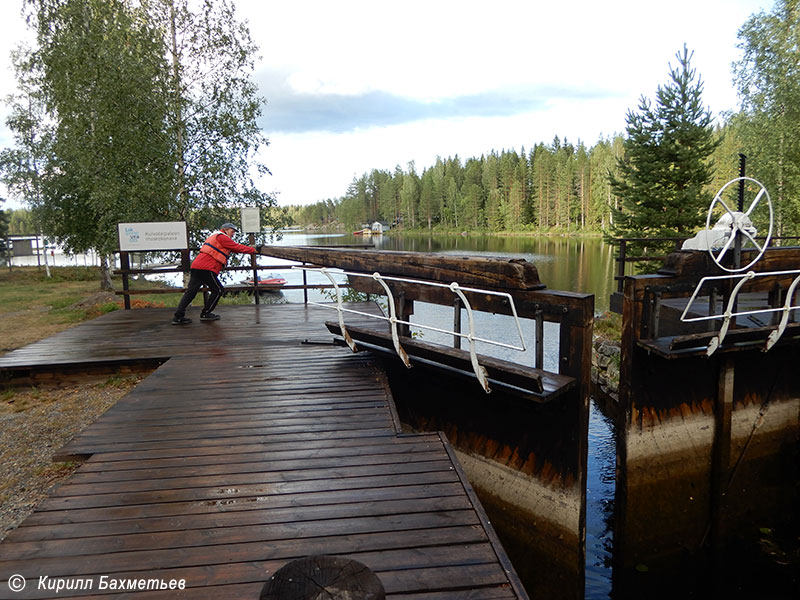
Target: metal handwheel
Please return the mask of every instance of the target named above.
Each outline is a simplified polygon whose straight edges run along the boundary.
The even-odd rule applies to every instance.
[[[712,216],[718,203],[725,209],[726,213],[718,223],[717,228],[728,215],[731,223],[724,223],[730,227],[730,236],[722,248],[715,251],[709,243],[708,251],[714,261],[721,269],[732,273],[745,271],[760,259],[768,245],[771,238],[773,226],[773,208],[769,194],[765,186],[755,179],[748,177],[739,177],[730,181],[721,188],[712,201],[708,210],[706,226],[706,234],[710,240],[712,229],[711,224]],[[759,190],[746,212],[732,211],[722,199],[722,195],[729,186],[740,181],[747,181],[752,182],[759,186]],[[729,268],[721,264],[724,256],[733,245],[738,236],[742,236],[748,239],[759,252],[757,256],[748,264],[737,268]],[[763,245],[759,244],[748,229],[752,227],[750,216],[765,196],[769,212],[769,228]]]

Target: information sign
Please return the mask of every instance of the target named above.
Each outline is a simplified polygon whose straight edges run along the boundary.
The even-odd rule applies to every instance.
[[[188,248],[188,238],[186,222],[149,222],[145,223],[118,223],[120,250],[125,251],[178,250]]]
[[[242,231],[245,233],[261,233],[260,220],[260,210],[256,207],[243,207],[241,210],[241,217]]]

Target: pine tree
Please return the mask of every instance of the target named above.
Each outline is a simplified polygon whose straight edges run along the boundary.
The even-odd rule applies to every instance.
[[[683,235],[701,226],[711,199],[706,187],[713,175],[713,166],[708,159],[719,143],[713,131],[711,113],[702,103],[703,84],[690,64],[692,54],[684,47],[683,52],[676,54],[678,67],[670,65],[669,82],[657,89],[655,106],[645,97],[641,98],[637,111],[628,111],[624,155],[618,163],[619,175],[609,175],[613,193],[619,197],[622,206],[620,210],[612,208],[613,220],[612,234],[619,237],[671,237]]]

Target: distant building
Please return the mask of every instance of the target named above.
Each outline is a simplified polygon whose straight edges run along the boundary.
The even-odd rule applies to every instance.
[[[384,221],[377,221],[372,224],[371,229],[373,233],[383,233],[389,230],[391,226],[388,222]]]

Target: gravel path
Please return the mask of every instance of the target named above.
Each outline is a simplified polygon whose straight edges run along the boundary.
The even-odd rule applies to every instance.
[[[76,463],[52,463],[52,456],[78,433],[114,404],[140,381],[141,377],[136,376],[123,379],[112,378],[102,384],[96,382],[45,388],[12,389],[0,393],[0,516],[0,541],[34,510],[38,503],[47,497],[50,489],[64,480],[80,465]]]

